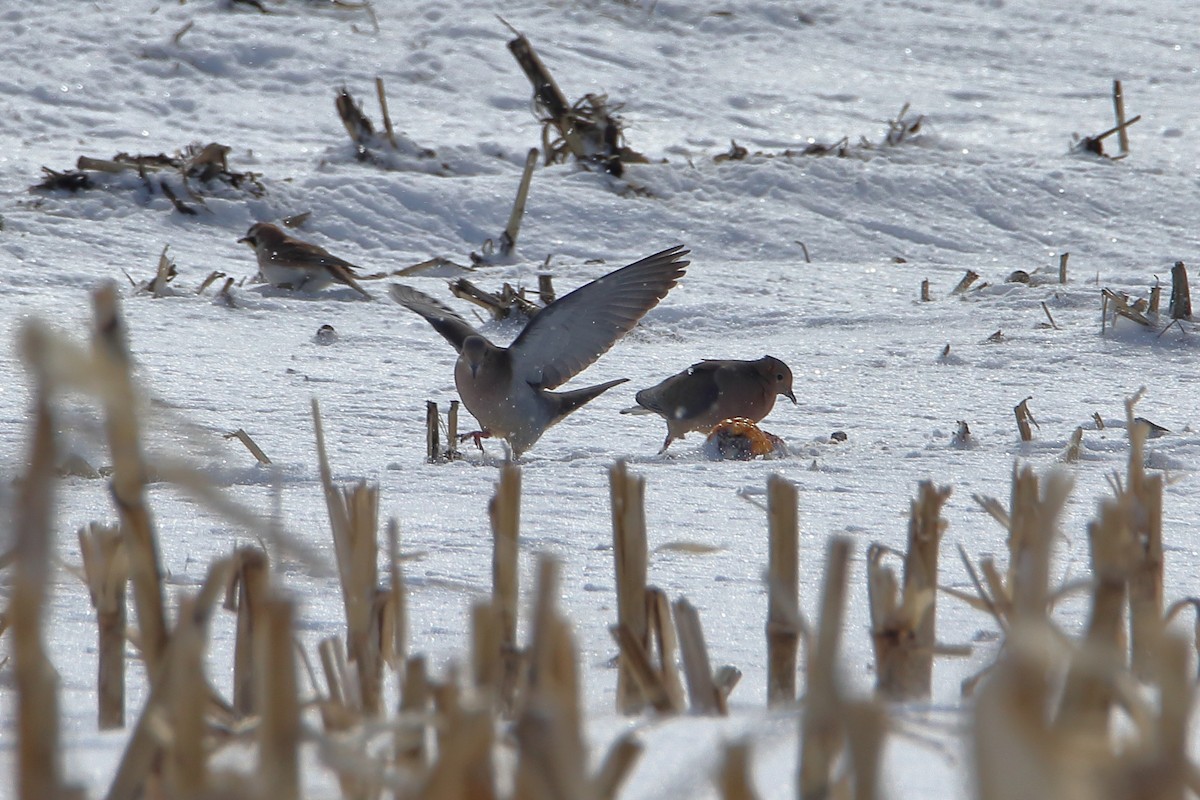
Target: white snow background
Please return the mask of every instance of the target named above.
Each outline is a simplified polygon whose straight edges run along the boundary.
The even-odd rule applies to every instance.
[[[504,228],[527,150],[541,142],[526,80],[509,52],[502,17],[528,36],[569,100],[593,91],[621,104],[628,143],[654,163],[629,167],[625,183],[566,163],[536,170],[515,258],[471,276],[485,288],[535,284],[547,257],[559,294],[677,242],[692,249],[687,277],[633,331],[569,386],[631,378],[551,429],[523,460],[522,590],[529,590],[537,552],[563,561],[561,604],[580,645],[592,755],[627,728],[641,728],[646,750],[622,798],[713,797],[710,774],[723,740],[751,736],[757,787],[765,798],[793,796],[797,714],[765,711],[767,515],[747,499],[778,472],[800,487],[802,607],[815,614],[827,536],[845,534],[856,543],[842,661],[850,689],[866,693],[873,682],[862,556],[872,541],[903,549],[909,502],[923,478],[951,486],[941,582],[968,586],[953,549],[1004,554],[1004,531],[970,499],[975,492],[1007,499],[1013,462],[1069,469],[1077,482],[1056,560],[1056,581],[1087,574],[1086,525],[1127,456],[1123,400],[1146,385],[1138,412],[1172,432],[1148,443],[1147,467],[1169,473],[1164,515],[1168,601],[1197,592],[1197,336],[1175,326],[1159,337],[1126,321],[1101,335],[1100,287],[1145,296],[1176,260],[1197,263],[1200,31],[1186,2],[883,0],[844,3],[584,0],[431,3],[373,2],[376,19],[326,3],[264,0],[268,14],[222,0],[47,0],[0,7],[0,319],[0,443],[7,505],[30,431],[28,382],[12,342],[26,320],[45,318],[82,342],[91,319],[89,291],[104,280],[119,284],[139,378],[155,401],[146,416],[151,453],[189,456],[225,493],[268,517],[278,501],[286,531],[333,560],[308,404],[320,399],[336,480],[378,482],[383,515],[399,519],[410,587],[411,650],[428,653],[437,672],[467,652],[468,604],[490,590],[491,539],[486,512],[502,448],[445,466],[424,463],[424,401],[453,399],[453,351],[425,321],[387,299],[384,281],[364,284],[379,299],[361,303],[348,288],[301,295],[245,281],[230,308],[193,291],[212,270],[251,279],[254,253],[236,241],[252,223],[312,212],[299,235],[375,273],[442,256],[461,262]],[[607,468],[618,458],[646,478],[650,547],[693,542],[712,552],[667,548],[651,553],[650,582],[698,606],[713,661],[743,671],[728,720],[617,716],[609,625],[616,621]],[[665,428],[657,418],[619,416],[636,391],[703,358],[756,358],[769,352],[792,365],[799,407],[781,401],[763,426],[788,441],[788,459],[748,463],[705,461],[696,434],[656,456]],[[970,793],[959,682],[995,656],[995,624],[945,595],[939,603],[939,639],[976,645],[971,659],[937,659],[932,701],[900,707],[884,770],[888,797],[955,798]],[[96,732],[94,622],[85,586],[58,570],[47,637],[61,680],[67,772],[97,796],[107,787],[127,734]],[[222,188],[190,217],[128,175],[94,191],[31,193],[43,166],[66,171],[80,155],[152,154],[213,141],[231,146],[230,169],[261,173],[262,198]],[[149,495],[172,592],[193,592],[211,561],[253,538],[177,490],[155,483]],[[395,127],[437,157],[397,159],[395,171],[357,162],[333,103],[344,84],[378,122],[374,77],[384,78]],[[308,644],[345,629],[336,580],[283,557],[275,573],[295,595]],[[58,553],[78,564],[74,530],[92,520],[115,521],[105,481],[70,478],[59,483]],[[1123,80],[1133,153],[1121,162],[1071,153],[1072,134],[1095,134],[1112,125],[1112,79]],[[91,404],[68,405],[67,446],[96,465],[108,463]],[[850,137],[852,157],[760,157],[714,164],[731,142],[772,153]],[[168,298],[135,293],[124,273],[146,281],[166,244],[180,271]],[[220,614],[213,627],[211,680],[228,692],[233,618]],[[925,119],[920,132],[894,148],[877,146],[904,102]],[[1029,444],[1019,442],[1012,407],[1026,396],[1040,427]],[[220,434],[244,427],[275,463],[268,469]],[[404,279],[470,316],[438,276]],[[1075,427],[1084,426],[1083,459],[1063,466],[1059,457]],[[305,777],[317,797],[337,794],[328,774],[313,766]],[[13,774],[14,731],[0,732],[0,774]],[[145,678],[131,661],[130,710],[141,708]],[[1070,632],[1085,621],[1081,603],[1057,612]],[[969,422],[976,446],[952,445],[957,420]],[[484,322],[485,333],[506,343],[518,326]],[[988,285],[949,294],[968,268]],[[1058,254],[1070,251],[1069,284],[1057,284]],[[1004,282],[1015,269],[1035,272],[1033,286]],[[313,339],[323,323],[340,334],[329,346]],[[918,302],[922,279],[931,282],[933,302]]]

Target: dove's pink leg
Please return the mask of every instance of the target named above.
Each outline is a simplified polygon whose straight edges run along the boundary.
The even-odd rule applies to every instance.
[[[469,439],[473,440],[477,448],[481,451],[483,451],[482,439],[487,438],[491,438],[493,434],[487,430],[481,430],[460,434],[458,438],[461,443]]]

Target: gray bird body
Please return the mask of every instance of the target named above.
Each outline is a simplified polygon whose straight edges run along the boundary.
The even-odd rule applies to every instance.
[[[507,348],[494,345],[445,304],[409,287],[394,284],[389,291],[397,302],[424,317],[460,354],[455,366],[455,382],[463,403],[487,433],[507,440],[516,458],[529,449],[549,427],[608,389],[627,380],[621,379],[572,391],[551,392],[590,365],[628,331],[675,286],[689,262],[682,259],[688,252],[678,245],[603,276],[562,297],[540,311]]]
[[[657,414],[666,420],[668,433],[661,452],[666,450],[674,439],[682,438],[690,431],[708,432],[722,420],[740,416],[758,422],[772,410],[777,396],[782,395],[797,403],[792,388],[792,373],[785,363],[769,355],[757,360],[704,360],[650,388],[639,391],[636,396],[637,406],[622,411],[631,414]]]
[[[335,282],[349,286],[367,299],[373,299],[358,283],[354,276],[355,265],[333,255],[319,246],[291,237],[276,226],[268,223],[256,223],[239,242],[249,244],[255,251],[259,268],[266,281],[275,286],[300,290],[316,290]]]

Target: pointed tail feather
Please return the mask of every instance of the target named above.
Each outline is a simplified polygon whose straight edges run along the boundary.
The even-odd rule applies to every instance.
[[[620,410],[620,414],[639,415],[645,415],[658,413],[653,410],[640,405],[636,405],[631,407]]]
[[[355,290],[366,299],[373,300],[373,296],[361,287],[350,270],[338,264],[334,264],[327,267],[335,280],[348,286]]]
[[[558,402],[558,410],[551,425],[563,419],[563,418],[609,389],[628,381],[625,377],[594,386],[565,392],[547,393]]]

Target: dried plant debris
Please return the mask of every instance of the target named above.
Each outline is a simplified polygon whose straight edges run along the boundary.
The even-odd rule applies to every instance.
[[[831,155],[839,157],[847,157],[853,153],[847,136],[843,138],[831,144],[822,143],[814,140],[809,142],[805,147],[798,149],[789,148],[776,152],[756,151],[752,153],[745,147],[732,140],[730,150],[713,157],[714,162],[719,163],[727,161],[743,161],[751,156],[766,158],[782,157],[787,158],[802,156],[822,156]],[[871,145],[864,139],[859,147],[866,149],[871,149]]]
[[[1149,309],[1149,300],[1133,297],[1122,291],[1103,288],[1101,292],[1102,300],[1102,333],[1108,326],[1115,327],[1117,317],[1124,317],[1148,329],[1154,329],[1157,325],[1146,313]],[[1111,322],[1109,321],[1111,311]]]
[[[155,275],[142,289],[149,292],[155,297],[161,297],[167,292],[167,285],[178,275],[174,259],[168,255],[169,245],[165,245],[161,253]]]
[[[201,283],[195,291],[197,295],[202,294],[213,283],[217,280],[226,277],[225,273],[218,271],[212,271]]]
[[[896,146],[917,135],[920,131],[925,118],[924,115],[917,115],[914,119],[907,116],[911,106],[906,101],[896,118],[888,120],[888,131],[883,142],[886,146]]]
[[[435,150],[423,147],[393,129],[381,80],[377,79],[376,88],[382,111],[384,132],[379,132],[346,87],[340,89],[335,100],[335,107],[353,145],[355,159],[386,170],[431,172],[435,174],[446,175],[452,174],[449,164],[437,161],[437,154]]]
[[[145,190],[150,197],[161,195],[170,201],[174,209],[186,215],[198,215],[197,207],[205,206],[205,198],[218,196],[226,188],[255,197],[260,197],[266,193],[258,173],[231,171],[227,162],[231,147],[217,143],[191,144],[174,154],[134,155],[119,153],[108,160],[80,155],[75,169],[63,172],[43,167],[45,176],[42,182],[29,188],[36,192],[66,191],[75,192],[92,189],[123,190]]]
[[[606,95],[589,93],[574,104],[566,118],[582,149],[582,154],[576,153],[557,119],[543,116],[542,144],[546,164],[565,163],[570,155],[574,155],[582,161],[595,164],[615,177],[622,177],[625,163],[648,163],[648,158],[626,146],[622,120],[616,113],[624,106],[618,102],[610,104]]]
[[[306,0],[303,5],[321,10],[328,9],[343,12],[363,12],[368,15],[376,31],[378,31],[378,22],[372,4],[364,0],[360,2],[353,0]],[[226,0],[225,7],[230,11],[243,10],[254,10],[261,14],[270,14],[274,13],[263,0]],[[283,0],[273,0],[274,5],[284,5]]]
[[[292,228],[302,228],[312,216],[312,211],[305,211],[282,218],[281,222],[285,227]]]
[[[1140,120],[1140,114],[1128,120],[1125,118],[1123,89],[1120,81],[1113,81],[1113,95],[1116,125],[1094,136],[1085,136],[1081,137],[1077,134],[1072,135],[1071,152],[1076,153],[1090,154],[1113,160],[1124,159],[1129,153],[1128,128]],[[1118,134],[1119,154],[1112,157],[1106,153],[1104,147],[1104,140],[1114,134]]]
[[[1066,463],[1073,463],[1079,461],[1083,452],[1083,429],[1081,426],[1075,428],[1063,452],[1059,458]]]
[[[154,275],[145,281],[137,281],[124,270],[122,270],[130,284],[137,294],[149,293],[157,298],[174,293],[168,286],[177,276],[177,269],[173,258],[168,255],[170,245],[165,245],[158,260]],[[213,273],[201,288],[197,290],[197,294],[203,291],[207,284],[212,282],[219,273]]]
[[[1025,398],[1013,408],[1016,419],[1021,440],[1025,442],[1031,441],[1033,437],[1031,425],[1040,430],[1040,426],[1028,408],[1028,403],[1032,398],[1031,396]]]
[[[877,144],[860,135],[858,144],[851,144],[848,135],[832,143],[824,143],[814,140],[809,140],[808,144],[802,148],[796,149],[789,148],[775,152],[755,151],[752,155],[748,149],[732,140],[730,150],[714,156],[713,160],[718,163],[729,161],[742,161],[751,156],[767,158],[781,157],[788,158],[803,156],[834,156],[843,158],[862,154],[885,147],[894,147],[911,140],[920,134],[925,119],[924,115],[918,115],[914,118],[909,117],[909,104],[905,103],[896,117],[886,121],[888,129],[883,139]]]
[[[713,157],[714,162],[720,163],[726,161],[738,161],[745,160],[749,155],[749,151],[734,140],[730,140],[730,150],[726,153],[719,154]]]
[[[504,283],[499,292],[494,293],[483,290],[465,278],[460,278],[450,284],[450,290],[455,296],[473,303],[487,310],[494,319],[499,320],[505,319],[516,313],[532,319],[542,308],[527,297],[525,288],[515,288],[509,283]]]
[[[1109,156],[1104,150],[1103,143],[1104,139],[1120,131],[1122,127],[1114,127],[1094,136],[1085,136],[1081,137],[1077,134],[1073,134],[1072,138],[1071,153],[1088,153],[1113,160],[1123,159],[1128,153],[1124,153],[1114,156]],[[1123,127],[1128,127],[1141,119],[1140,114],[1127,121]]]
[[[223,285],[214,298],[214,304],[225,306],[232,309],[238,307],[231,292],[234,282],[233,277],[227,277]]]
[[[1176,261],[1172,269],[1172,289],[1169,304],[1170,316],[1174,319],[1192,319],[1192,307],[1186,267],[1183,261]],[[1157,312],[1157,304],[1152,304],[1155,308]]]
[[[402,277],[420,274],[429,277],[452,277],[475,271],[474,267],[460,264],[442,256],[436,256],[422,262],[394,271],[390,275]]]
[[[232,432],[223,435],[223,438],[227,440],[236,438],[254,457],[261,465],[270,465],[272,462],[244,429],[240,428]]]
[[[572,156],[581,163],[595,167],[616,177],[622,177],[625,163],[648,163],[648,158],[626,146],[621,118],[615,113],[622,108],[621,104],[610,103],[604,94],[586,94],[571,106],[527,38],[506,22],[502,21],[517,37],[508,42],[509,49],[532,85],[535,109],[542,126],[542,151],[545,155],[545,164],[563,163]]]
[[[952,295],[961,294],[965,293],[980,276],[972,270],[967,270],[962,278],[951,292]]]
[[[52,191],[64,190],[70,192],[75,192],[95,187],[90,177],[86,172],[75,170],[64,172],[59,172],[43,165],[42,170],[45,176],[41,183],[31,188],[31,190]]]

